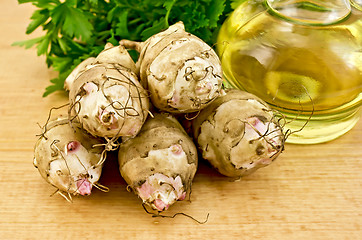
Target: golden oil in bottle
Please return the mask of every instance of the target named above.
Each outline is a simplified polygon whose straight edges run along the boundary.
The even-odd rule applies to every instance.
[[[351,129],[359,119],[362,100],[362,12],[354,8],[342,18],[332,24],[320,22],[314,22],[309,19],[285,19],[269,9],[265,1],[253,1],[244,1],[225,22],[219,32],[217,48],[222,64],[226,85],[242,89],[252,93],[263,99],[281,114],[286,122],[286,128],[294,132],[288,138],[287,142],[305,144],[325,142],[337,138]],[[319,11],[324,14],[329,9],[313,5],[304,5],[304,8],[312,8],[313,14]],[[297,11],[299,1],[284,1],[295,2],[294,7]],[[311,10],[300,7],[303,11]]]

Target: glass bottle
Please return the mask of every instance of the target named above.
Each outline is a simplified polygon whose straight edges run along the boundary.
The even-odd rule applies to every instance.
[[[325,142],[337,138],[351,129],[359,120],[362,101],[362,1],[332,0],[325,1],[321,0],[308,1],[294,0],[244,0],[234,11],[223,24],[218,35],[217,51],[221,60],[227,86],[243,89],[260,97],[278,111],[286,123],[285,127],[293,132],[286,141],[291,143],[308,144]]]

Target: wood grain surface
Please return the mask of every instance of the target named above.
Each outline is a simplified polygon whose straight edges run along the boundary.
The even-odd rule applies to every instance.
[[[179,202],[168,210],[167,215],[183,212],[203,221],[209,213],[208,221],[204,224],[199,224],[184,216],[177,216],[173,218],[154,218],[143,210],[140,199],[126,190],[126,183],[120,177],[115,156],[111,154],[105,165],[103,174],[100,182],[110,188],[108,194],[97,190],[87,197],[75,197],[73,203],[67,203],[60,195],[50,196],[56,190],[44,181],[33,165],[33,147],[40,131],[38,124],[44,124],[50,108],[67,103],[67,94],[58,92],[42,99],[42,93],[55,73],[46,67],[44,58],[36,56],[36,49],[25,50],[24,48],[11,46],[12,42],[36,36],[25,36],[25,30],[33,10],[30,4],[19,5],[16,0],[0,0],[0,52],[0,79],[1,83],[0,94],[0,239],[279,239],[333,239],[338,240],[349,239],[354,240],[362,238],[362,120],[350,132],[332,142],[315,145],[286,145],[286,149],[276,162],[237,182],[232,182],[217,173],[202,160],[194,181],[191,201]]]

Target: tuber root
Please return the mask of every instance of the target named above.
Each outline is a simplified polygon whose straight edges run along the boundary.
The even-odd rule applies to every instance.
[[[186,196],[191,190],[191,184],[197,169],[197,150],[191,138],[189,137],[175,118],[169,114],[163,113],[158,113],[152,118],[148,118],[138,135],[121,143],[119,150],[119,162],[121,174],[129,186],[142,200],[146,204],[158,211],[162,211],[166,210],[177,201],[184,200]]]
[[[123,40],[119,43],[127,48],[135,49],[140,52],[140,56],[137,62],[140,74],[142,85],[150,91],[150,97],[152,102],[155,107],[163,111],[178,113],[182,113],[195,112],[205,107],[218,96],[222,87],[222,73],[220,61],[213,49],[200,39],[193,35],[185,31],[184,26],[182,22],[178,22],[164,31],[154,35],[144,42],[136,42],[127,40]]]
[[[259,168],[269,165],[284,149],[285,136],[282,128],[276,120],[273,112],[265,102],[253,95],[237,89],[227,89],[225,94],[216,99],[213,103],[206,108],[202,110],[196,118],[192,120],[192,127],[193,135],[202,154],[203,158],[207,159],[220,173],[226,176],[237,178],[250,174]]]
[[[127,137],[133,137],[138,133],[147,117],[149,109],[149,102],[147,93],[138,80],[136,73],[136,66],[126,50],[121,46],[114,47],[106,45],[105,50],[100,53],[97,57],[82,64],[84,68],[75,69],[75,73],[70,75],[66,85],[70,90],[69,94],[70,104],[69,113],[71,121],[77,119],[89,133],[95,136],[115,139],[122,136]]]
[[[62,116],[57,119],[51,121],[46,124],[43,129],[43,133],[36,143],[34,150],[34,165],[38,170],[42,177],[49,183],[58,189],[59,193],[63,195],[67,200],[71,200],[71,194],[76,195],[87,195],[91,194],[92,187],[97,186],[101,173],[102,165],[98,164],[101,158],[103,148],[93,146],[104,143],[100,139],[93,137],[82,129],[80,124],[74,121],[71,127],[67,118]],[[69,198],[65,195],[62,193],[67,193]]]

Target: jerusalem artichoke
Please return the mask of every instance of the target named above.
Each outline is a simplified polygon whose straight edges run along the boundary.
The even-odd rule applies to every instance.
[[[236,89],[228,89],[225,94],[216,99],[211,105],[201,111],[200,113],[192,122],[193,135],[204,158],[208,160],[220,173],[229,177],[238,178],[249,174],[260,168],[268,165],[281,153],[284,148],[285,135],[282,128],[276,120],[273,112],[267,104],[252,94]]]
[[[139,131],[147,117],[149,109],[149,102],[147,93],[138,81],[135,64],[125,49],[121,46],[113,47],[107,45],[105,50],[99,54],[96,58],[87,60],[81,64],[80,68],[76,68],[67,80],[65,86],[69,88],[70,110],[69,108],[70,120],[77,118],[86,130],[95,136],[110,138],[117,138],[123,136],[132,137],[136,135]]]
[[[185,132],[182,127],[174,117],[165,113],[160,114],[155,114],[154,118],[149,118],[142,128],[140,132],[135,138],[129,139],[120,145],[119,152],[119,162],[121,174],[130,187],[142,200],[146,204],[159,211],[167,210],[174,202],[185,199],[187,193],[190,193],[192,181],[196,172],[197,166],[197,150],[192,140]]]
[[[222,85],[222,73],[220,61],[213,49],[200,39],[193,35],[185,31],[184,26],[182,22],[178,22],[164,31],[154,35],[144,42],[137,42],[126,40],[122,40],[120,44],[128,48],[133,48],[140,52],[140,56],[137,62],[137,66],[139,69],[141,81],[144,87],[150,91],[150,97],[152,102],[155,107],[161,110],[176,113],[180,113],[195,112],[205,107],[219,95]]]
[[[103,144],[103,141],[90,135],[84,131],[79,123],[75,122],[70,126],[67,117],[61,117],[51,121],[45,125],[44,130],[37,142],[34,149],[34,165],[38,170],[42,177],[49,183],[58,189],[58,192],[68,199],[71,199],[71,194],[76,195],[90,195],[93,186],[96,186],[101,174],[102,169],[102,165],[97,163],[101,160],[103,147],[96,145]],[[64,195],[66,192],[68,196]]]

